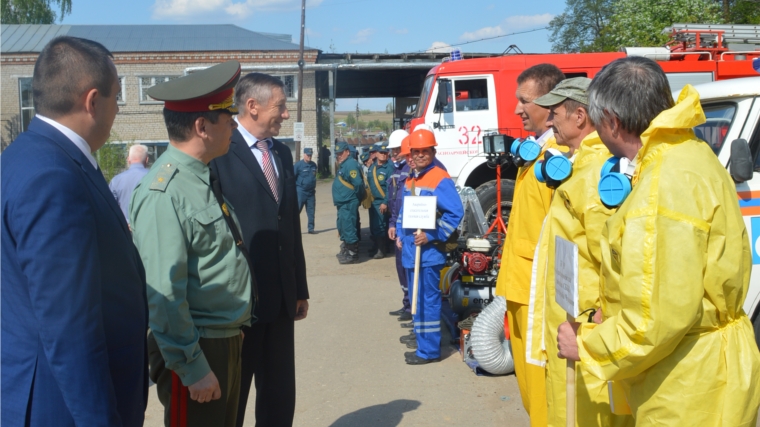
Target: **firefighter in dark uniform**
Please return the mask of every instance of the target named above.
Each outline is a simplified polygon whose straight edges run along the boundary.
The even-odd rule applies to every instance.
[[[373,196],[372,205],[369,210],[370,216],[370,229],[372,237],[372,244],[369,255],[376,259],[383,259],[386,245],[389,212],[387,194],[388,194],[387,183],[393,173],[394,169],[393,164],[388,161],[389,153],[388,145],[379,143],[376,146],[377,150],[375,160],[370,166],[367,176],[367,181]]]
[[[317,170],[317,165],[311,160],[313,152],[313,148],[304,148],[304,152],[303,159],[298,161],[294,166],[299,212],[303,210],[304,205],[306,205],[307,216],[308,220],[308,234],[316,234],[314,227],[315,201],[316,178]]]
[[[332,187],[333,202],[337,209],[337,228],[340,234],[340,238],[344,245],[338,256],[339,264],[349,264],[358,262],[358,239],[356,226],[359,202],[365,197],[365,188],[361,168],[355,159],[350,156],[349,145],[345,142],[340,142],[336,147],[336,159],[339,165]]]

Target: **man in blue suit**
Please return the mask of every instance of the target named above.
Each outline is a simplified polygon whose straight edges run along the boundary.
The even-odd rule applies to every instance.
[[[146,348],[147,314],[145,273],[124,218],[92,154],[105,144],[118,109],[116,97],[119,91],[117,73],[110,52],[97,42],[69,37],[57,37],[41,51],[33,72],[33,99],[37,116],[1,157],[2,240],[1,349],[2,402],[0,423],[5,427],[18,426],[142,426],[147,402],[147,355]]]

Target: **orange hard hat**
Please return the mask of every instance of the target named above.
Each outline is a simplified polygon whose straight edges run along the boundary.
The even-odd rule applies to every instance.
[[[409,137],[409,150],[416,149],[420,149],[438,146],[434,134],[430,130],[426,129],[418,129],[413,132]]]
[[[409,146],[410,140],[410,136],[408,135],[402,139],[401,144],[400,155],[410,155],[411,151]]]

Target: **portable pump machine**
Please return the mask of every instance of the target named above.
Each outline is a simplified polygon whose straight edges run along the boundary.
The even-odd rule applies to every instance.
[[[467,238],[465,248],[459,255],[459,261],[451,269],[451,284],[449,292],[449,300],[452,310],[459,315],[460,319],[465,318],[472,313],[482,311],[494,298],[495,283],[499,265],[501,248],[487,238]]]

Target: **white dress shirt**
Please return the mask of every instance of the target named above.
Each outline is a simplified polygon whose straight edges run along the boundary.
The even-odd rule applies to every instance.
[[[258,139],[245,129],[240,123],[236,117],[235,119],[238,124],[238,130],[241,134],[245,140],[259,164],[263,171],[265,166],[262,163],[262,152],[257,146]],[[270,160],[273,166],[275,173],[279,178],[279,172],[277,168],[277,164],[274,160],[272,156],[271,150],[273,143],[270,138],[268,144],[270,151]]]
[[[550,138],[553,137],[553,130],[554,129],[550,128],[548,130],[544,132],[541,136],[536,139],[536,141],[543,149],[543,147]]]
[[[98,169],[98,165],[91,153],[91,149],[87,142],[80,136],[69,128],[53,120],[36,113],[36,117],[54,127],[66,136],[85,156],[96,170]]]

